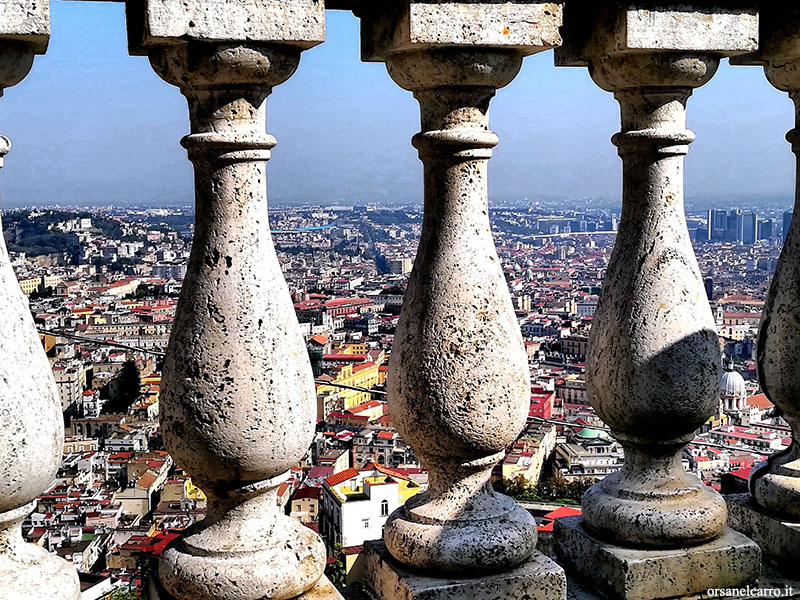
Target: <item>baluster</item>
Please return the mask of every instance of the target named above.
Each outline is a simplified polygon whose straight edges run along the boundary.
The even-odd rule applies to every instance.
[[[156,74],[179,88],[188,101],[191,131],[182,141],[195,168],[196,214],[195,236],[164,366],[160,420],[165,444],[173,459],[190,473],[208,497],[208,515],[162,554],[158,570],[159,582],[171,595],[184,600],[282,600],[310,596],[341,598],[322,577],[326,558],[325,544],[314,532],[282,513],[277,506],[276,489],[309,448],[314,431],[316,396],[308,357],[270,235],[266,189],[266,164],[276,140],[265,132],[266,100],[273,87],[287,80],[298,66],[301,50],[324,40],[324,13],[322,1],[245,3],[231,2],[163,2],[145,6],[143,29],[133,31],[134,51],[146,50]],[[129,15],[131,25],[142,15]]]
[[[758,577],[760,555],[754,542],[726,527],[726,505],[719,495],[681,467],[682,450],[712,413],[718,401],[720,356],[718,338],[685,221],[683,198],[683,163],[694,134],[686,129],[686,103],[693,90],[712,78],[721,56],[753,48],[756,31],[756,15],[745,11],[710,10],[692,6],[646,10],[625,5],[581,13],[566,11],[565,52],[558,57],[562,64],[587,64],[595,84],[614,94],[621,107],[621,132],[612,137],[623,163],[623,192],[620,225],[591,332],[587,360],[587,391],[592,405],[625,450],[625,467],[596,484],[583,496],[583,515],[555,522],[555,546],[563,564],[596,583],[605,593],[618,598],[661,598],[694,594],[712,588],[745,585]],[[694,32],[691,41],[679,35],[682,30]]]
[[[536,525],[530,514],[509,498],[492,490],[490,473],[527,421],[530,389],[527,359],[490,230],[487,199],[487,164],[498,138],[489,128],[488,109],[496,90],[510,83],[519,71],[523,57],[559,43],[560,7],[551,3],[450,5],[413,2],[399,3],[396,11],[377,9],[361,11],[364,59],[384,61],[394,82],[413,93],[420,105],[422,131],[412,139],[424,167],[424,216],[420,242],[393,345],[387,384],[389,411],[400,434],[412,447],[429,474],[429,488],[393,513],[386,522],[383,543],[367,545],[367,580],[378,597],[426,597],[458,597],[492,590],[492,597],[562,598],[566,592],[562,569],[536,551]],[[448,584],[419,576],[420,572],[448,576]]]
[[[63,449],[64,433],[61,402],[51,369],[34,326],[29,307],[11,266],[4,239],[0,239],[0,329],[3,333],[0,343],[0,455],[3,459],[0,468],[0,597],[15,600],[23,598],[59,598],[79,600],[80,591],[77,573],[69,563],[40,547],[23,541],[21,527],[24,520],[36,506],[36,499],[55,479]],[[20,82],[30,71],[35,55],[45,53],[49,37],[49,11],[47,3],[19,2],[4,6],[0,28],[0,92]],[[10,148],[10,140],[0,135],[0,167]]]
[[[750,493],[727,496],[731,526],[755,540],[768,558],[794,576],[800,556],[800,441],[800,383],[797,377],[797,366],[800,361],[800,327],[798,305],[800,294],[800,218],[800,186],[796,186],[793,218],[764,307],[758,336],[757,353],[759,377],[763,391],[776,406],[792,430],[792,442],[785,450],[770,456],[767,462],[751,471]],[[786,135],[798,160],[797,174],[800,178],[800,49],[797,45],[797,32],[800,25],[800,11],[796,7],[778,6],[765,3],[761,11],[761,46],[758,53],[738,59],[737,64],[763,64],[767,78],[774,87],[788,93],[795,106],[795,128]]]

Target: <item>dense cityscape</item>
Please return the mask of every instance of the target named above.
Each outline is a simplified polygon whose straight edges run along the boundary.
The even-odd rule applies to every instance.
[[[185,528],[205,516],[205,495],[165,451],[158,421],[162,361],[191,247],[194,217],[191,208],[35,209],[6,210],[2,219],[11,262],[29,304],[60,393],[67,435],[58,477],[42,495],[23,528],[25,538],[72,562],[92,598],[136,596],[145,584],[150,562]],[[368,205],[277,208],[271,211],[271,229],[316,380],[317,425],[312,447],[278,490],[278,501],[287,513],[323,536],[329,552],[327,577],[341,589],[357,590],[363,575],[363,542],[380,538],[386,518],[407,500],[427,488],[427,472],[392,425],[384,391],[389,357],[422,222],[421,207],[389,208]],[[598,207],[587,211],[518,206],[490,210],[493,233],[529,361],[531,384],[528,424],[494,470],[494,487],[514,496],[538,518],[541,548],[547,553],[554,519],[579,513],[579,499],[589,485],[622,467],[624,454],[588,401],[584,374],[588,337],[617,230],[618,214]],[[683,454],[683,467],[723,494],[744,491],[752,466],[791,443],[791,431],[758,386],[754,347],[765,297],[792,214],[777,208],[768,210],[713,209],[686,217],[724,355],[718,408]]]

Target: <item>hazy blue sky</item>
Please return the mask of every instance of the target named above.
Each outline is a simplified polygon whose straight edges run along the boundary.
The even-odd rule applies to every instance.
[[[51,2],[52,38],[48,54],[37,58],[30,76],[0,99],[0,132],[12,139],[13,148],[0,177],[4,206],[57,203],[104,204],[137,201],[175,204],[192,200],[191,168],[178,141],[189,129],[184,97],[154,74],[145,58],[127,56],[123,4],[115,3]],[[268,129],[279,141],[269,168],[269,192],[273,203],[387,200],[414,202],[420,199],[421,168],[409,139],[419,128],[418,108],[411,94],[394,85],[382,64],[359,61],[358,21],[349,13],[328,11],[328,41],[304,54],[297,74],[275,90],[269,101]],[[526,58],[522,71],[512,84],[499,92],[492,105],[492,127],[501,137],[491,163],[490,196],[495,199],[547,196],[616,198],[619,194],[620,162],[608,138],[618,129],[618,108],[611,95],[594,86],[584,68],[553,68],[552,52]],[[687,161],[687,195],[792,195],[795,163],[783,135],[793,125],[791,101],[767,83],[759,67],[730,67],[725,61],[711,83],[696,91],[690,103],[689,126],[698,134]]]

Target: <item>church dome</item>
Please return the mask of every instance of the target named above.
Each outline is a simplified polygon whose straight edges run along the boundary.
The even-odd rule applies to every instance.
[[[720,393],[723,398],[744,398],[747,396],[747,392],[744,379],[739,372],[730,370],[723,373],[720,380]]]
[[[577,432],[577,437],[587,440],[592,439],[608,439],[608,434],[602,430],[586,427]]]

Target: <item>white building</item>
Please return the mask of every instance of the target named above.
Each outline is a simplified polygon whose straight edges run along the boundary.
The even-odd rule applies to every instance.
[[[363,545],[365,541],[379,539],[383,536],[383,527],[388,516],[409,498],[422,491],[421,486],[398,472],[373,463],[358,470],[351,468],[326,478],[323,483],[323,491],[320,526],[320,534],[326,538],[330,546],[340,544],[344,549]]]

